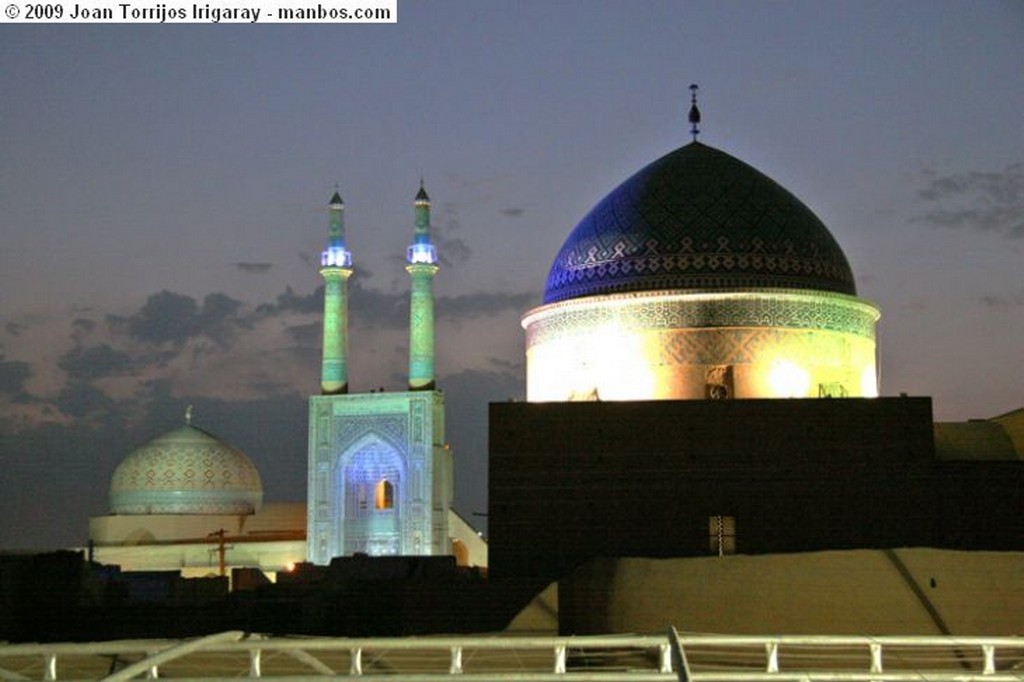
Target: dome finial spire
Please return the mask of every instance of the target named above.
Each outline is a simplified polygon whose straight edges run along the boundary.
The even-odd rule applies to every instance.
[[[425,190],[423,178],[421,177],[419,189],[416,195],[414,200],[416,205],[429,205],[430,201],[429,196]]]
[[[697,104],[697,98],[698,84],[691,84],[689,88],[691,92],[691,106],[689,112],[688,119],[691,126],[690,133],[694,142],[696,142],[699,132],[698,124],[700,123],[701,117]]]

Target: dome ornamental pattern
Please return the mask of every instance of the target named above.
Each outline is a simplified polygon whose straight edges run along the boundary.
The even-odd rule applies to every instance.
[[[770,178],[740,160],[695,141],[664,156],[632,175],[598,203],[570,234],[553,263],[546,283],[544,303],[605,294],[661,290],[710,290],[764,288],[814,290],[856,295],[855,282],[845,255],[826,227],[805,204]]]
[[[260,476],[255,466],[246,455],[202,429],[186,424],[145,444],[134,451],[115,469],[110,486],[110,505],[112,514],[252,514],[260,507],[263,494]]]

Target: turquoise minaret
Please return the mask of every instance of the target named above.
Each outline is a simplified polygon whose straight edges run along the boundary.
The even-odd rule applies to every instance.
[[[435,387],[434,364],[434,315],[433,278],[438,270],[436,249],[430,240],[430,199],[421,183],[420,188],[414,199],[415,227],[413,243],[408,247],[406,271],[410,274],[411,282],[409,364],[409,390],[431,390]]]
[[[348,316],[347,281],[352,273],[352,256],[345,244],[344,221],[344,202],[336,190],[329,203],[329,224],[328,247],[322,252],[320,273],[325,281],[321,383],[321,392],[326,395],[347,393],[348,389]]]

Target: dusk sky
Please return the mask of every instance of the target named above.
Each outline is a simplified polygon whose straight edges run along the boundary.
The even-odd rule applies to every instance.
[[[0,549],[85,545],[88,516],[105,513],[112,469],[136,446],[182,423],[186,405],[195,404],[193,423],[243,449],[260,468],[268,501],[303,501],[306,483],[306,397],[318,390],[321,295],[316,263],[327,236],[327,202],[337,184],[346,202],[346,226],[356,272],[351,281],[351,390],[405,388],[408,279],[401,263],[413,229],[412,202],[422,176],[433,201],[434,238],[444,261],[436,279],[439,386],[447,392],[449,438],[455,455],[457,510],[483,528],[486,505],[486,403],[524,397],[524,336],[519,316],[539,303],[545,275],[560,244],[589,208],[634,171],[688,141],[689,83],[700,83],[701,141],[744,160],[782,184],[816,212],[848,254],[861,296],[881,306],[878,330],[882,395],[932,395],[937,420],[992,417],[1024,406],[1024,2],[774,2],[590,1],[460,2],[400,0],[397,25],[0,26]]]

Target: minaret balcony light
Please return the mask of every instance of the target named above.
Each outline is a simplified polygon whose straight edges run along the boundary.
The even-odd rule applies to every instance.
[[[436,249],[433,244],[425,243],[414,243],[407,248],[407,262],[410,264],[436,264],[438,259]]]
[[[352,256],[351,252],[343,247],[329,247],[321,253],[321,267],[335,267],[352,268]]]

